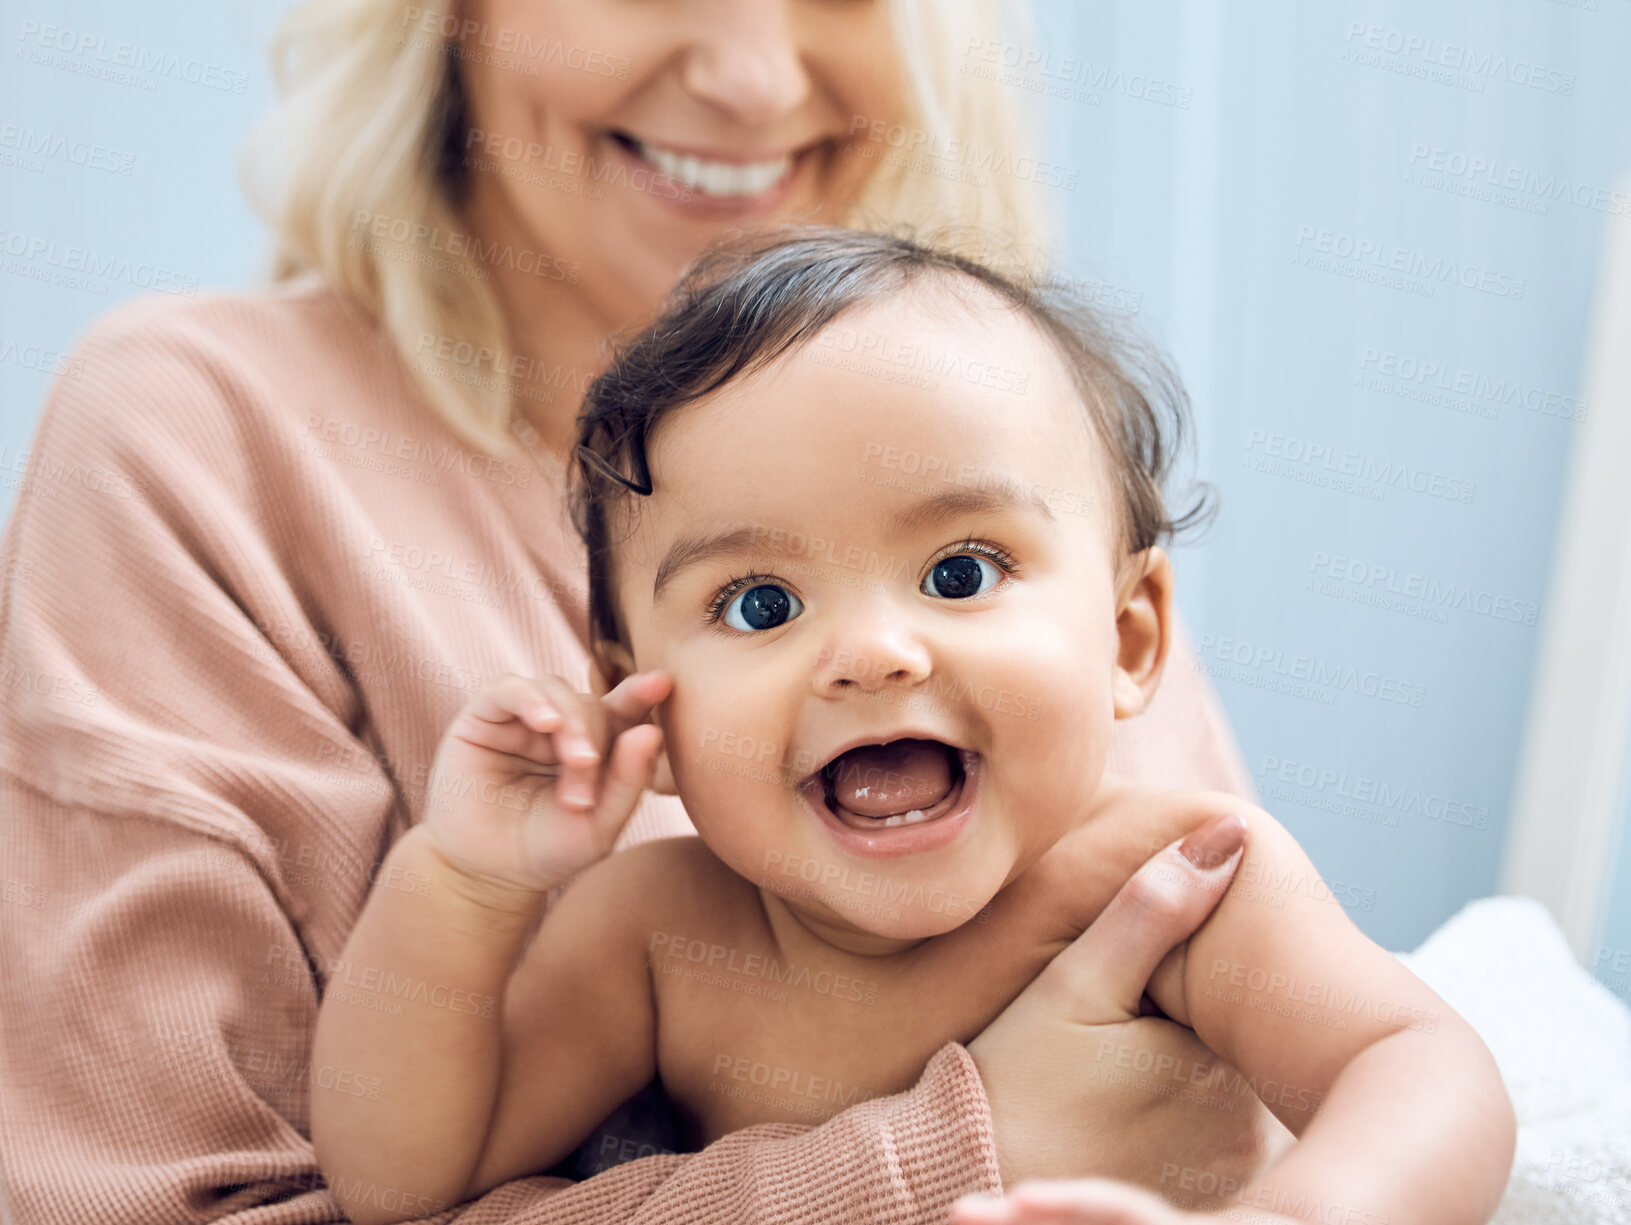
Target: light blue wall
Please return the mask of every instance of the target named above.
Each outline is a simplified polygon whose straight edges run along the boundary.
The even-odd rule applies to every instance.
[[[0,394],[0,513],[8,513],[17,493],[19,451],[26,451],[49,380],[48,368],[97,315],[157,283],[175,288],[249,285],[262,259],[263,234],[236,185],[235,146],[251,120],[271,99],[266,42],[280,3],[238,0],[217,4],[130,4],[114,0],[0,0]],[[79,287],[35,278],[68,277],[89,258],[109,272]]]
[[[1602,982],[1631,1003],[1631,838],[1627,832],[1631,827],[1627,814],[1631,809],[1631,778],[1622,779],[1621,820],[1613,883],[1601,933],[1587,960],[1587,964]],[[1631,763],[1631,744],[1622,760]]]
[[[1419,613],[1358,602],[1381,588],[1335,579],[1336,597],[1313,588],[1315,558],[1342,558],[1393,573],[1393,585],[1425,584],[1525,606],[1543,603],[1570,422],[1525,406],[1576,397],[1602,217],[1594,194],[1631,167],[1631,0],[1419,0],[1415,3],[1309,3],[1305,0],[1042,0],[1036,52],[1052,56],[1013,84],[1046,97],[1050,157],[1075,174],[1074,189],[1054,193],[1065,213],[1067,263],[1174,353],[1197,403],[1201,474],[1220,488],[1222,514],[1208,538],[1178,553],[1183,606],[1268,806],[1292,828],[1365,930],[1389,947],[1411,947],[1467,899],[1494,891],[1537,630],[1465,607]],[[79,246],[134,267],[89,290],[38,282],[27,271],[57,272],[49,257],[5,255],[0,300],[0,509],[14,500],[16,453],[27,444],[47,383],[40,352],[62,352],[95,316],[142,289],[143,267],[156,266],[205,288],[251,284],[263,239],[235,184],[235,144],[270,96],[264,45],[279,2],[135,6],[111,0],[0,1],[0,229],[10,238]],[[1386,467],[1470,496],[1466,502],[1368,480],[1377,497],[1298,479],[1329,472],[1321,464],[1282,458],[1279,472],[1252,469],[1292,442],[1324,448],[1334,466]],[[1417,707],[1327,682],[1309,697],[1269,689],[1304,667],[1422,695]],[[1498,199],[1483,178],[1424,176],[1437,155],[1485,162],[1518,183]],[[135,84],[86,75],[120,54],[123,43],[178,70],[137,72]],[[25,151],[40,142],[100,146],[128,175]],[[99,43],[34,62],[44,25]],[[1367,788],[1405,794],[1406,811],[1340,796]],[[1422,384],[1380,368],[1405,359],[1443,372]],[[1631,865],[1624,867],[1614,915],[1631,928]],[[207,68],[215,78],[247,78],[242,94],[183,79]],[[1426,79],[1434,55],[1464,64],[1457,81]],[[1404,289],[1375,281],[1379,262],[1409,268]],[[1536,89],[1507,79],[1537,64],[1552,74]],[[1484,826],[1476,830],[1425,814],[1447,807]],[[1443,381],[1460,407],[1420,398]],[[1365,260],[1317,250],[1367,243]],[[1551,196],[1563,179],[1586,203]],[[1437,279],[1452,264],[1474,287]],[[1516,402],[1488,392],[1516,386]]]
[[[1538,629],[1477,610],[1543,605],[1572,423],[1563,417],[1577,394],[1604,207],[1631,208],[1606,192],[1631,168],[1631,4],[1624,0],[1415,0],[1411,3],[1186,0],[1042,0],[1042,46],[1085,56],[1108,89],[1049,111],[1053,156],[1080,170],[1065,245],[1076,268],[1141,296],[1140,322],[1177,356],[1198,407],[1201,474],[1220,488],[1222,514],[1209,538],[1178,553],[1181,598],[1267,806],[1294,831],[1324,874],[1347,885],[1352,918],[1389,948],[1411,947],[1470,898],[1494,892]],[[1330,683],[1277,693],[1301,660],[1330,672],[1391,679],[1421,704],[1400,704]],[[1309,476],[1339,477],[1354,465],[1420,472],[1429,492],[1369,482],[1312,484]],[[1190,90],[1187,108],[1132,96],[1135,74]],[[1319,558],[1347,559],[1378,579],[1317,584]],[[1394,588],[1449,589],[1449,605],[1372,603]],[[1428,815],[1429,804],[1478,823],[1480,830]],[[1402,809],[1350,795],[1404,793]],[[1298,448],[1323,447],[1330,460],[1289,459]],[[1540,87],[1516,83],[1538,66]]]

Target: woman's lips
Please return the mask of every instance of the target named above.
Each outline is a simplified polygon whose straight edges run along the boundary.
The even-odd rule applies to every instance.
[[[958,748],[957,753],[963,776],[951,793],[925,811],[923,819],[887,826],[882,819],[840,816],[827,804],[822,771],[810,776],[798,787],[798,794],[842,849],[861,857],[888,858],[917,854],[942,847],[955,839],[967,825],[977,799],[983,764],[979,754]]]
[[[810,146],[794,154],[790,171],[765,190],[753,195],[712,196],[698,186],[690,186],[682,179],[669,174],[636,151],[628,136],[613,131],[608,142],[633,175],[635,169],[642,171],[649,186],[640,188],[641,194],[650,195],[664,205],[683,215],[700,219],[715,218],[742,218],[771,213],[781,206],[813,171],[811,167],[825,146],[825,142]]]
[[[785,151],[766,156],[721,156],[676,149],[619,134],[621,142],[665,174],[678,179],[691,187],[716,198],[738,198],[759,195],[777,184],[792,171],[797,151]]]

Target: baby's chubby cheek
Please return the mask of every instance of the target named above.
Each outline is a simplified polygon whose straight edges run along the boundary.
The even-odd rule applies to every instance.
[[[731,695],[730,687],[676,676],[673,694],[653,716],[663,730],[673,777],[691,816],[699,826],[710,814],[742,811],[742,805],[764,800],[767,792],[789,788],[815,769],[815,761],[800,762],[801,754],[784,744],[772,719],[756,718],[740,697]]]
[[[1028,831],[1042,837],[1062,831],[1086,804],[1101,780],[1114,721],[1110,662],[1087,658],[1079,651],[1067,657],[1055,656],[1050,667],[1046,657],[1015,661],[1001,672],[1001,681],[978,696],[990,731],[993,775],[1036,822]]]

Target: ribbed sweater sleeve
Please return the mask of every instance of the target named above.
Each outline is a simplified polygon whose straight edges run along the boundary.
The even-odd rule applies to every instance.
[[[913,1090],[857,1105],[815,1129],[788,1124],[766,1124],[734,1132],[697,1155],[648,1157],[610,1170],[541,1202],[528,1202],[524,1188],[543,1180],[520,1180],[492,1192],[457,1220],[463,1225],[566,1225],[570,1222],[617,1220],[637,1225],[713,1225],[720,1222],[878,1222],[890,1225],[944,1221],[951,1202],[965,1193],[1001,1190],[987,1104],[973,1061],[962,1046],[950,1042],[933,1057]]]
[[[466,462],[429,417],[382,338],[322,291],[139,302],[117,309],[86,333],[48,397],[0,551],[0,1218],[20,1225],[152,1225],[225,1220],[248,1225],[343,1222],[312,1157],[307,1106],[310,1043],[322,991],[367,978],[339,958],[349,932],[389,844],[419,818],[424,769],[450,716],[480,679],[507,670],[583,676],[581,559],[560,527],[539,473]],[[646,1157],[580,1183],[522,1178],[435,1219],[468,1222],[812,1220],[938,1221],[956,1194],[999,1186],[986,1098],[965,1050],[942,1049],[911,1092],[857,1105],[818,1129],[777,1126],[738,1132],[699,1154]],[[631,825],[631,839],[684,831],[677,801],[649,798]]]

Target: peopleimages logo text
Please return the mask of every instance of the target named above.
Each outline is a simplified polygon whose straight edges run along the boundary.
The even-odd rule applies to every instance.
[[[1346,29],[1345,42],[1358,44],[1366,49],[1453,70],[1474,78],[1497,80],[1571,97],[1575,90],[1576,74],[1548,67],[1523,58],[1513,58],[1494,52],[1383,26],[1351,20]]]
[[[248,73],[132,43],[111,41],[104,35],[68,29],[24,19],[19,32],[19,40],[45,51],[53,51],[159,78],[173,78],[192,84],[241,95],[247,92]]]
[[[1424,252],[1395,246],[1383,240],[1302,224],[1297,229],[1295,244],[1299,251],[1307,251],[1415,279],[1426,285],[1449,283],[1505,298],[1522,299],[1526,289],[1526,279],[1471,263],[1429,255]]]

